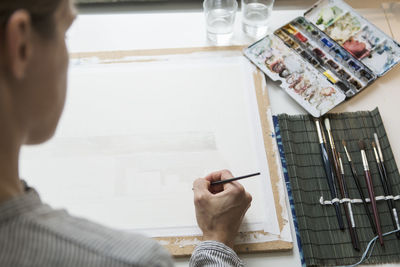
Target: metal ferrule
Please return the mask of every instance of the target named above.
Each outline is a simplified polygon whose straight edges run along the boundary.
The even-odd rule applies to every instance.
[[[349,162],[351,162],[352,161],[349,153],[346,146],[344,146],[345,153],[347,157]]]
[[[351,202],[346,203],[348,204],[348,207],[350,218],[352,228],[355,228],[356,227],[353,213],[351,204],[349,203]]]
[[[383,160],[383,156],[379,140],[377,135],[375,132],[374,137],[375,141],[379,155],[381,162],[385,161]]]
[[[369,171],[369,168],[367,159],[366,155],[365,150],[361,150],[362,162],[363,162],[364,170],[365,171]]]
[[[328,131],[328,135],[331,148],[334,149],[335,149],[335,146],[333,138],[331,131]]]
[[[375,147],[373,147],[374,154],[377,162],[380,163],[380,161],[377,151]]]
[[[315,122],[317,130],[319,141],[320,144],[323,144],[324,143],[324,139],[322,134],[321,127],[319,120],[315,120]]]
[[[344,170],[342,160],[340,156],[339,159],[339,165],[341,174],[344,175]]]
[[[400,230],[400,225],[398,216],[397,211],[395,208],[392,210],[394,216],[397,228],[398,229]]]
[[[326,139],[325,134],[323,130],[322,126],[320,127],[321,131],[321,132],[323,143],[326,143]]]

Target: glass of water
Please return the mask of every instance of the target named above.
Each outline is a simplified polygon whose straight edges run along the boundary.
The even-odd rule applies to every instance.
[[[258,38],[262,37],[267,34],[268,28],[268,21],[272,11],[274,0],[241,0],[242,12],[243,17],[242,22],[243,31],[249,36],[254,38]]]
[[[234,27],[235,15],[238,7],[237,0],[204,0],[203,4],[206,21],[207,36],[209,40],[217,44],[223,44],[229,42],[232,36]]]

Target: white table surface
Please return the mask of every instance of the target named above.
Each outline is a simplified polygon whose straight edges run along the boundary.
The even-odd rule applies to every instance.
[[[68,34],[68,45],[70,52],[83,52],[171,48],[196,47],[211,46],[206,37],[204,16],[201,9],[178,10],[161,8],[158,10],[156,5],[152,4],[149,9],[145,6],[139,9],[121,7],[116,12],[101,11],[105,9],[94,8],[92,13],[90,8],[84,8],[84,12],[97,14],[80,14]],[[380,110],[397,162],[399,162],[400,132],[398,112],[400,111],[398,101],[400,97],[400,90],[396,90],[400,81],[400,69],[399,67],[389,73],[358,96],[333,110],[337,112],[363,110],[370,110],[378,106]],[[292,235],[294,242],[293,251],[255,254],[240,255],[247,266],[300,266],[300,260],[292,223]],[[274,83],[268,81],[269,92],[272,110],[274,114],[282,113],[297,114],[306,112]],[[359,11],[390,35],[390,32],[387,21],[380,6],[380,1],[356,1],[354,6],[364,8]],[[274,11],[270,20],[271,30],[276,28],[296,17],[301,15],[305,11],[295,9],[287,10],[280,8]],[[250,45],[254,40],[245,36],[241,30],[241,13],[237,12],[234,35],[230,45]],[[188,266],[188,258],[176,259],[177,266]],[[384,265],[388,266],[399,266],[397,265]]]

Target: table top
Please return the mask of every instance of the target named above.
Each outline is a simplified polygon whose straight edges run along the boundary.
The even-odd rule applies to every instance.
[[[154,49],[211,46],[206,37],[204,16],[200,7],[184,9],[154,4],[142,5],[137,9],[133,6],[114,7],[111,11],[103,8],[95,7],[85,7],[80,14],[68,33],[68,46],[71,53],[83,52]],[[392,148],[395,157],[400,163],[400,132],[399,105],[400,91],[397,87],[400,82],[400,67],[397,67],[381,78],[364,91],[352,99],[335,108],[333,112],[369,110],[379,107]],[[383,0],[357,0],[351,1],[351,5],[390,36],[400,36],[399,32],[393,35],[393,31],[400,31],[397,27],[391,27],[391,17],[386,15],[382,6]],[[297,244],[294,240],[294,251],[287,252],[240,255],[247,266],[300,266],[300,261]],[[272,110],[274,114],[284,113],[293,114],[306,113],[303,109],[273,82],[267,81]],[[294,18],[303,14],[306,9],[292,8],[279,6],[274,11],[270,19],[270,32]],[[241,11],[236,14],[235,30],[230,45],[248,45],[255,41],[244,34],[241,29]],[[188,266],[188,259],[176,259],[177,266]],[[295,234],[292,223],[292,236],[295,241]]]

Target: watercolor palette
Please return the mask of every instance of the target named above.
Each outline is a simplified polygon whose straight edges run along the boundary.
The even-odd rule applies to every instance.
[[[311,114],[315,117],[319,117],[347,99],[357,94],[400,62],[400,45],[359,15],[348,5],[340,0],[322,0],[305,13],[305,17],[299,17],[247,48],[244,52],[247,57],[272,79],[282,81],[281,87]]]

